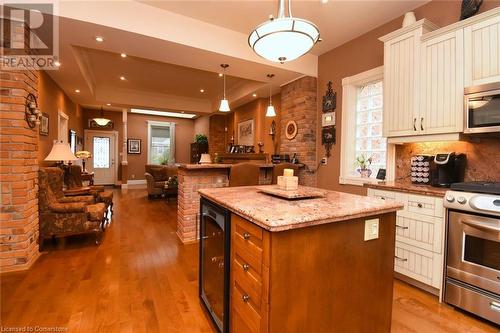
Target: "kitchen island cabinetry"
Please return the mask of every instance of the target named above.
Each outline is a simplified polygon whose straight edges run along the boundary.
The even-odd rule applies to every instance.
[[[260,193],[254,186],[241,188],[209,189],[200,190],[201,196],[231,211],[230,314],[230,325],[232,333],[253,332],[390,332],[392,304],[396,210],[403,206],[398,203],[330,191],[322,198],[289,201]],[[376,231],[379,238],[365,240],[365,224],[369,225],[368,233]],[[374,221],[377,227],[371,226]]]

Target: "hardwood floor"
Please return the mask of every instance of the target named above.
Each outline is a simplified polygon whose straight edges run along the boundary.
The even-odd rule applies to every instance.
[[[99,247],[94,246],[92,237],[73,238],[56,244],[36,262],[28,272],[5,274],[1,276],[1,327],[37,326],[69,328],[66,332],[215,332],[201,307],[198,297],[198,248],[196,244],[182,245],[176,235],[176,202],[167,203],[163,200],[149,201],[144,190],[130,190],[123,196],[119,190],[115,192],[115,215]],[[403,283],[396,281],[393,308],[393,332],[451,333],[466,332],[498,332],[493,326],[438,302],[437,298]]]

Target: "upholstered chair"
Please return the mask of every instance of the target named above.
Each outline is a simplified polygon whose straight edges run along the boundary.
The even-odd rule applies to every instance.
[[[244,186],[259,185],[260,169],[259,165],[251,163],[240,163],[231,166],[229,178],[229,186],[231,187],[240,186]]]
[[[147,184],[148,196],[150,198],[160,196],[165,192],[165,186],[169,178],[177,176],[178,172],[177,166],[173,165],[155,165],[149,164],[145,166],[145,176]],[[172,195],[178,190],[172,189]]]
[[[95,198],[96,202],[104,202],[106,205],[106,209],[110,209],[111,213],[113,210],[113,191],[105,191],[104,186],[99,185],[83,186],[82,177],[82,167],[78,165],[70,165],[67,173],[66,171],[64,179],[68,190],[64,191],[65,196],[86,195],[91,195]]]
[[[299,168],[297,164],[287,163],[280,163],[282,164],[278,164],[274,165],[272,175],[272,184],[277,184],[277,177],[283,175],[284,169],[293,169],[294,171],[294,176],[298,176],[299,170]]]
[[[56,167],[47,167],[45,168],[41,168],[39,172],[46,174],[48,183],[50,187],[58,202],[62,203],[79,202],[83,202],[87,204],[91,204],[95,203],[95,199],[92,195],[88,194],[76,195],[68,196],[64,194],[63,187],[63,172],[60,168]]]
[[[93,233],[96,237],[96,245],[99,241],[99,235],[102,230],[103,226],[105,210],[105,204],[101,203],[93,204],[93,196],[88,196],[72,197],[68,198],[58,195],[54,191],[54,176],[59,173],[52,171],[54,168],[41,168],[39,172],[39,247],[43,248],[43,241],[48,238],[61,237],[80,234]]]

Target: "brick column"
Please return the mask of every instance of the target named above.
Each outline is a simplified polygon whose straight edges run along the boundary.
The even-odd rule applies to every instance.
[[[38,72],[34,71],[2,71],[0,73],[0,172],[1,194],[0,227],[0,272],[28,269],[39,256],[38,243],[38,165],[37,161],[38,141],[38,127],[30,129],[25,120],[25,98],[29,92],[37,96]]]
[[[281,118],[280,122],[281,130],[281,135],[280,154],[290,154],[290,158],[295,153],[297,153],[299,161],[307,166],[300,171],[299,178],[301,185],[316,186],[316,173],[308,170],[316,170],[317,166],[316,153],[317,103],[317,79],[312,77],[304,77],[288,84],[282,87],[281,94]],[[285,135],[285,126],[290,120],[294,120],[298,126],[298,133],[293,140],[288,140]]]
[[[199,237],[198,223],[200,204],[200,197],[198,193],[199,189],[219,187],[223,187],[228,186],[228,167],[220,168],[213,168],[193,169],[181,166],[178,171],[178,219],[177,234],[181,241],[185,243],[196,241]]]

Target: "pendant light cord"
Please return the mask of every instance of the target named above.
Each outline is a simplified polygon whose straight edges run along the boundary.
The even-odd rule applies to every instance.
[[[269,104],[271,107],[272,103],[272,79],[274,76],[274,74],[267,74],[267,76],[269,79]]]

